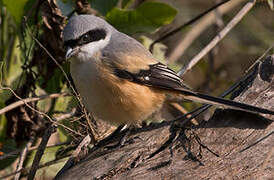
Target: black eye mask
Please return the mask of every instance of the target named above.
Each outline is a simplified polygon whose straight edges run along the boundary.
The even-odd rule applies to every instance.
[[[69,47],[73,48],[77,46],[86,44],[91,42],[98,41],[104,39],[105,39],[106,35],[106,31],[103,29],[93,29],[95,30],[91,30],[87,32],[78,38],[74,40],[69,40],[64,42],[64,46],[66,47],[70,46]]]

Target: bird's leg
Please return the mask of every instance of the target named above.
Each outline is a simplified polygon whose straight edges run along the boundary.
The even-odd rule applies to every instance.
[[[99,147],[101,147],[107,144],[114,139],[115,139],[115,136],[116,138],[126,126],[127,125],[119,125],[121,126],[117,127],[115,131],[110,134],[110,135],[98,142],[96,146]]]
[[[124,143],[126,143],[129,136],[134,128],[133,126],[128,126],[130,127],[126,128],[125,127],[121,129],[120,133],[122,134],[120,139],[119,142],[113,145],[109,146],[107,146],[107,149],[114,149],[122,146],[126,144]]]

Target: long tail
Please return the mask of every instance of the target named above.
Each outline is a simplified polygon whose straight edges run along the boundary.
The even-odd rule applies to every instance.
[[[215,97],[199,93],[198,93],[183,89],[177,89],[184,97],[184,99],[188,99],[189,100],[206,104],[214,105],[222,107],[245,111],[253,113],[258,113],[269,114],[274,115],[274,111],[269,110],[267,109],[261,108],[254,106],[229,100],[217,97]]]

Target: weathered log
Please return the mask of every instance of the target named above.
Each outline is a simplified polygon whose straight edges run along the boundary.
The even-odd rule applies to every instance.
[[[274,129],[273,116],[264,116],[227,109],[223,110],[217,109],[209,121],[205,122],[194,128],[190,129],[181,129],[174,136],[175,140],[162,151],[150,158],[151,154],[161,147],[173,134],[169,132],[176,132],[168,126],[163,126],[157,129],[149,128],[138,130],[129,137],[135,141],[124,146],[113,150],[108,150],[104,148],[100,148],[92,152],[83,160],[62,174],[58,179],[215,179],[219,178],[248,179],[270,179],[274,177]],[[273,110],[274,110],[274,55],[266,58],[254,71],[254,78],[242,84],[241,88],[231,96],[237,96],[234,100]]]

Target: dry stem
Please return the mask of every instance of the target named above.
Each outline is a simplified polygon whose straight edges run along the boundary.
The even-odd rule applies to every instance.
[[[180,70],[178,74],[181,76],[190,70],[195,65],[213,48],[225,37],[230,30],[232,30],[235,25],[239,23],[242,18],[250,11],[255,4],[256,2],[256,0],[252,0],[246,3],[246,4],[237,14],[225,27],[220,33],[218,33],[212,41],[198,54],[184,67]]]

